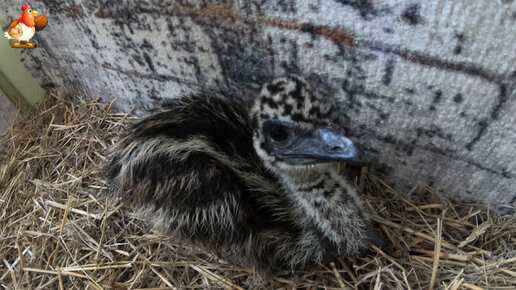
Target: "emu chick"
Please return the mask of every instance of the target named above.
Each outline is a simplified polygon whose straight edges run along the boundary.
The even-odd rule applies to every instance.
[[[223,98],[201,95],[194,95],[168,101],[158,110],[134,124],[118,143],[109,157],[105,169],[110,193],[140,208],[140,212],[160,230],[213,253],[226,260],[245,267],[256,267],[259,272],[302,269],[314,262],[321,262],[337,256],[361,254],[376,237],[371,229],[368,215],[354,188],[338,173],[334,162],[358,160],[360,151],[334,127],[337,116],[337,110],[331,98],[313,88],[300,77],[287,76],[266,84],[251,109]]]

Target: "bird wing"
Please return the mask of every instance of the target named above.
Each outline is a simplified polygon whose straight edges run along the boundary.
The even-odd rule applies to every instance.
[[[236,184],[231,183],[231,175],[226,169],[206,154],[193,150],[186,152],[192,144],[183,146],[166,137],[157,137],[144,140],[135,140],[130,138],[123,141],[119,149],[111,158],[107,166],[107,174],[111,180],[110,192],[130,200],[135,204],[153,208],[151,219],[159,229],[171,230],[183,236],[204,240],[214,240],[219,242],[238,235],[238,226],[242,223],[242,219],[238,201],[241,191]],[[123,160],[132,160],[125,164]],[[160,216],[159,212],[167,213]]]
[[[149,204],[168,213],[170,219],[169,228],[173,228],[188,235],[206,235],[206,228],[210,229],[209,234],[220,233],[217,237],[210,237],[216,240],[238,235],[238,226],[244,223],[245,217],[240,200],[245,190],[242,180],[236,175],[233,163],[237,163],[234,156],[245,156],[241,151],[251,152],[252,148],[252,137],[245,120],[238,121],[246,114],[245,107],[233,105],[224,99],[197,96],[180,100],[172,100],[161,110],[134,125],[131,132],[121,141],[108,163],[106,172],[111,181],[113,193],[124,196],[138,204]]]
[[[17,20],[13,22],[12,22],[8,30],[8,35],[12,38],[17,38],[21,37],[23,33],[23,29],[19,23],[19,21]]]
[[[45,15],[41,15],[34,19],[35,25],[35,30],[38,31],[39,31],[45,28],[48,23],[48,20],[46,16]]]

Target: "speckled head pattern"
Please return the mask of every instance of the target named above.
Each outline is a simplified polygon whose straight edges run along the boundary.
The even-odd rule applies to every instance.
[[[338,112],[334,98],[320,90],[311,86],[309,82],[298,76],[289,75],[284,77],[278,78],[264,85],[261,92],[255,101],[250,111],[251,118],[256,129],[254,131],[253,140],[253,144],[258,154],[269,168],[292,169],[306,166],[297,166],[284,162],[272,154],[270,143],[267,139],[266,135],[268,128],[268,123],[277,122],[292,128],[295,134],[307,136],[316,136],[318,128],[330,127],[337,123]]]

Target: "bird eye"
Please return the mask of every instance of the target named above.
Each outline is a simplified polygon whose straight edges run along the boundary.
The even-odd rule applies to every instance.
[[[30,14],[32,13],[32,10],[30,9],[29,8],[27,12]]]
[[[289,133],[286,127],[280,125],[276,125],[271,128],[270,135],[271,139],[276,142],[282,142],[286,140],[289,136]]]
[[[292,125],[286,122],[274,119],[270,119],[265,121],[263,125],[263,132],[267,138],[269,140],[277,145],[287,146],[292,140],[293,129]]]

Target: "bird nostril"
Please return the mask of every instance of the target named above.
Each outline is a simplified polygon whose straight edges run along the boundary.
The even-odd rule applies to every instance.
[[[339,146],[334,146],[329,149],[332,151],[337,151],[341,149],[343,149]]]

